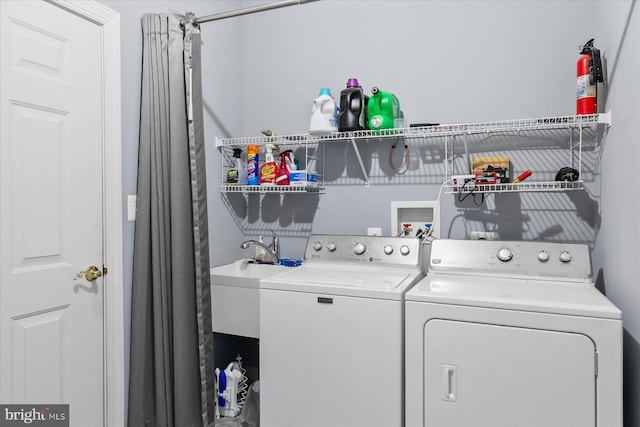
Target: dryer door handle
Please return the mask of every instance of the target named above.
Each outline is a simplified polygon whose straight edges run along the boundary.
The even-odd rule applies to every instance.
[[[442,400],[453,402],[457,401],[457,367],[453,365],[441,365],[441,382]]]

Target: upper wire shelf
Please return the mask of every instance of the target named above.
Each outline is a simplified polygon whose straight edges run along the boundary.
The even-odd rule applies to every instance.
[[[597,114],[548,117],[471,123],[449,124],[442,124],[427,126],[378,130],[374,131],[370,130],[343,132],[335,132],[327,136],[317,136],[306,134],[283,135],[268,137],[264,136],[232,138],[216,138],[216,146],[237,146],[273,144],[288,145],[314,144],[326,142],[345,140],[379,139],[394,138],[423,138],[485,133],[520,132],[527,131],[561,129],[582,128],[597,124],[611,125],[611,112]]]
[[[251,145],[263,145],[267,144],[282,145],[292,145],[317,144],[325,139],[307,134],[295,134],[293,135],[263,136],[247,137],[225,138],[220,138],[216,137],[215,143],[217,147],[239,147]]]

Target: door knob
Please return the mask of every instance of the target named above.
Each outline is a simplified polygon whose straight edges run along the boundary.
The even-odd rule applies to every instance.
[[[102,271],[97,267],[93,265],[88,267],[85,271],[81,271],[77,273],[77,277],[80,278],[85,277],[87,281],[91,282],[102,276]]]

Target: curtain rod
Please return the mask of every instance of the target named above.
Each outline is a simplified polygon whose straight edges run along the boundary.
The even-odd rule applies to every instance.
[[[290,6],[313,2],[319,0],[288,0],[242,9],[199,17],[193,18],[193,24],[196,25],[207,22],[229,18],[269,10]]]

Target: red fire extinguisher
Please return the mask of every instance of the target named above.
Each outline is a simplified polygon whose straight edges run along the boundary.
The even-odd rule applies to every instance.
[[[577,115],[597,114],[597,82],[604,82],[600,55],[600,51],[593,46],[594,39],[590,39],[581,49],[581,55],[577,63]]]

